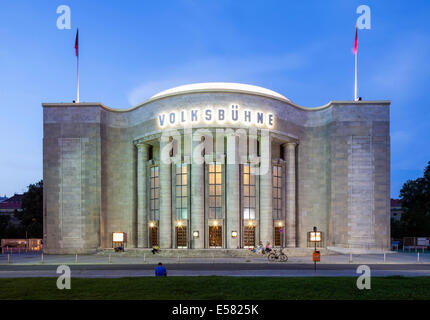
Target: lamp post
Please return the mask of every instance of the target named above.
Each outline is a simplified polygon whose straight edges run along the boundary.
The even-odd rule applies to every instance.
[[[313,228],[313,231],[309,233],[309,240],[310,242],[314,242],[314,250],[313,254],[314,268],[315,272],[316,270],[316,265],[317,261],[320,261],[320,255],[319,251],[315,250],[317,249],[317,242],[320,242],[321,240],[321,232],[317,231],[317,227],[315,225]]]

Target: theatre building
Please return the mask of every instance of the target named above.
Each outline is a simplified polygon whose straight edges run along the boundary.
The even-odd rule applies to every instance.
[[[47,253],[93,252],[123,244],[127,248],[150,248],[156,244],[165,249],[246,249],[262,243],[277,247],[306,248],[315,245],[309,241],[309,233],[315,226],[321,233],[318,247],[374,249],[389,249],[390,233],[390,166],[389,101],[333,101],[320,107],[310,108],[299,106],[280,94],[257,86],[231,83],[202,83],[182,86],[158,93],[146,101],[130,109],[112,109],[100,103],[44,103],[43,173],[44,185],[44,246]]]

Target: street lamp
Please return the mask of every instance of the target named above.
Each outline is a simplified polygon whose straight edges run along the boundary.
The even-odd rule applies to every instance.
[[[319,261],[320,261],[320,251],[317,251],[317,242],[321,242],[321,232],[319,231],[317,231],[317,227],[315,225],[312,232],[309,232],[309,240],[310,242],[314,242],[314,250],[313,254],[314,268],[315,272],[316,270],[316,262]]]

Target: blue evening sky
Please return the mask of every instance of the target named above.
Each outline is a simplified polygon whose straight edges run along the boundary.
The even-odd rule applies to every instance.
[[[430,1],[283,1],[261,0],[95,1],[2,1],[0,14],[0,195],[25,191],[27,185],[42,179],[42,102],[72,102],[76,93],[76,60],[73,46],[76,28],[80,28],[80,89],[81,101],[101,102],[110,107],[125,108],[143,101],[157,92],[182,84],[213,81],[239,82],[257,85],[277,91],[300,105],[312,107],[323,105],[332,100],[353,99],[354,59],[352,52],[355,32],[356,9],[361,3],[371,7],[371,30],[359,30],[359,95],[366,99],[391,99],[391,196],[397,197],[402,184],[421,175],[426,164],[430,159],[430,108],[427,97],[430,80]],[[57,6],[64,4],[71,7],[71,30],[57,30]]]

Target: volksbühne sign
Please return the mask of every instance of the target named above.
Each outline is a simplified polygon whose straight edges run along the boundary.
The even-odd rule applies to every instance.
[[[172,111],[158,114],[158,123],[159,127],[164,128],[168,126],[172,127],[180,125],[187,126],[185,125],[210,124],[228,124],[253,125],[270,128],[274,127],[274,117],[273,113],[247,109],[242,109],[237,105],[231,105],[231,108],[193,108],[188,110]]]

